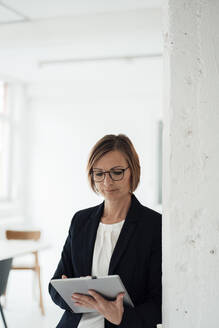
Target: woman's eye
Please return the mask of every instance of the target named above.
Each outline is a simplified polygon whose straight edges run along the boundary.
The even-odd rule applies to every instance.
[[[103,176],[103,172],[95,172],[94,174],[96,175],[94,176],[101,177]]]
[[[117,176],[122,174],[122,171],[120,170],[116,170],[118,171],[112,171],[112,174],[117,175]]]

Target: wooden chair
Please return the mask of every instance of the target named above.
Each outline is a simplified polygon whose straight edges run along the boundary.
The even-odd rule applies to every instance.
[[[38,257],[38,252],[36,251],[32,253],[34,256],[34,264],[29,266],[21,266],[15,265],[17,266],[12,265],[11,269],[14,270],[31,270],[35,272],[38,278],[39,290],[40,295],[39,304],[41,311],[42,315],[45,315],[42,294],[41,280],[40,273],[40,267]],[[6,230],[6,238],[9,240],[32,240],[36,241],[40,239],[41,233],[40,231],[28,231],[10,230]]]

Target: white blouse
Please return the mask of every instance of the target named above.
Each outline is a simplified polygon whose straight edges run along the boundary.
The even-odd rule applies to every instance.
[[[121,230],[124,223],[124,220],[114,224],[104,224],[100,222],[97,232],[95,244],[94,249],[92,267],[92,275],[97,276],[104,276],[108,275],[108,271],[111,257],[117,241]],[[78,328],[104,328],[104,318],[101,314],[94,312],[88,313],[83,314],[78,326]]]

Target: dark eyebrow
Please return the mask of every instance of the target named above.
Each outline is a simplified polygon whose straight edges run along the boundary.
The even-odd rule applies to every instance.
[[[115,166],[111,168],[110,169],[110,170],[118,168],[123,168],[122,164],[121,166]],[[94,168],[92,169],[103,171],[103,169],[98,168]]]

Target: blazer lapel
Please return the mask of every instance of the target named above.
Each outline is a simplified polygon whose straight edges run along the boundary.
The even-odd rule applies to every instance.
[[[108,274],[110,275],[114,273],[115,269],[121,258],[128,246],[129,241],[134,233],[137,225],[138,217],[138,211],[140,204],[134,195],[132,195],[132,202],[123,226],[117,242],[111,258]]]

